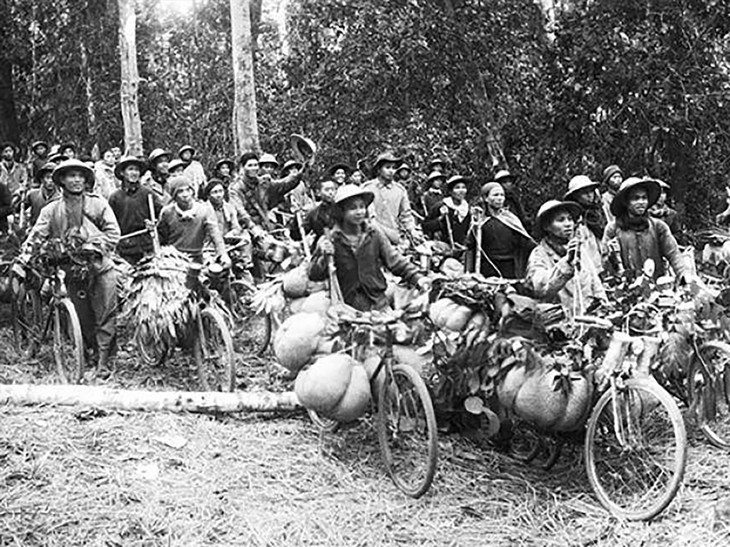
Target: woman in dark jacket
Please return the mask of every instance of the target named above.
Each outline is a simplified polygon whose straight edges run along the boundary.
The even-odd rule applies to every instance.
[[[428,284],[428,279],[419,274],[416,266],[397,251],[382,232],[367,222],[367,208],[373,200],[373,193],[353,185],[346,184],[338,188],[335,198],[334,218],[335,225],[328,237],[321,237],[309,268],[309,278],[315,281],[322,281],[328,276],[328,257],[332,255],[336,271],[336,276],[345,303],[361,311],[367,311],[386,308],[389,304],[386,295],[386,280],[382,270],[385,268],[406,281],[421,285]]]
[[[528,256],[536,244],[515,214],[505,208],[505,192],[498,182],[489,182],[482,187],[481,192],[485,207],[485,221],[475,224],[470,233],[467,245],[472,252],[467,253],[467,269],[474,271],[478,262],[480,265],[479,272],[486,277],[496,276],[511,279],[519,279],[524,277]]]

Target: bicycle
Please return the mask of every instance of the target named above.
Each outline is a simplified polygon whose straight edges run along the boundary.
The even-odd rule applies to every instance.
[[[652,371],[655,378],[674,395],[681,400],[686,402],[690,412],[701,431],[710,444],[726,450],[730,449],[730,344],[718,339],[720,327],[716,322],[706,321],[703,328],[697,325],[683,325],[684,328],[692,328],[688,335],[690,353],[687,369],[675,371],[683,374],[678,383],[656,369]],[[663,329],[664,323],[672,313],[676,313],[681,302],[673,298],[661,306],[642,301],[632,307],[626,315],[626,328],[646,334],[657,333]]]
[[[66,273],[60,264],[41,256],[35,260],[41,267],[16,263],[13,267],[13,273],[16,280],[16,296],[13,302],[13,321],[15,342],[19,350],[25,349],[26,356],[31,357],[35,355],[51,336],[56,370],[64,383],[77,383],[81,380],[85,366],[83,341],[80,323],[76,310],[68,294],[66,283]],[[42,302],[47,299],[47,311],[44,320],[42,312]]]
[[[195,360],[200,384],[203,391],[234,391],[236,376],[232,334],[227,322],[220,308],[214,304],[215,292],[210,289],[202,274],[203,266],[192,262],[188,267],[186,283],[191,290],[194,302],[191,317],[193,338],[190,342],[193,356]],[[137,335],[136,344],[142,359],[149,364],[156,365],[165,360],[172,348],[166,348],[160,352],[147,349],[158,347]]]
[[[379,446],[386,471],[398,489],[416,499],[425,494],[431,486],[436,472],[438,456],[437,425],[430,394],[424,381],[416,370],[408,365],[396,362],[393,349],[403,312],[379,315],[361,314],[342,314],[338,321],[353,358],[363,361],[369,349],[375,346],[381,348],[380,361],[370,378],[372,392],[376,394],[374,405]],[[325,431],[334,431],[336,423],[321,417],[314,412],[309,411],[314,423]],[[421,319],[420,314],[409,319]]]
[[[636,370],[644,367],[654,359],[659,340],[648,336],[631,336],[626,333],[614,332],[602,365],[596,372],[598,398],[587,421],[584,445],[586,469],[591,486],[602,505],[614,515],[631,520],[649,520],[665,509],[675,496],[682,481],[686,464],[687,452],[686,431],[680,410],[672,396],[653,379],[636,377]],[[576,323],[609,331],[613,326],[603,319],[587,316],[577,316]]]

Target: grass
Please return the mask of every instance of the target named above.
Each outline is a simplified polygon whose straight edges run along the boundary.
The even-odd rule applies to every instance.
[[[477,437],[441,436],[439,469],[432,489],[419,501],[401,495],[384,473],[373,425],[368,419],[334,433],[321,435],[303,413],[249,414],[218,416],[164,413],[123,413],[84,408],[0,406],[0,546],[205,546],[209,545],[406,546],[718,546],[730,544],[730,470],[728,454],[708,446],[689,424],[691,445],[685,482],[673,504],[652,523],[628,523],[610,517],[598,505],[587,482],[580,450],[565,453],[551,471],[517,462]],[[103,381],[88,373],[86,383],[154,389],[196,389],[191,363],[178,355],[170,365],[153,368],[141,366],[131,349],[121,352],[116,374]],[[21,361],[6,342],[0,344],[0,382],[50,383],[56,377],[50,363]],[[239,384],[249,389],[284,389],[287,385],[263,360],[242,356]],[[1,340],[10,340],[9,329],[0,329]]]

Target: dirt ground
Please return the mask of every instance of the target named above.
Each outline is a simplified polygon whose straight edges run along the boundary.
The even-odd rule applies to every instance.
[[[612,518],[599,507],[587,481],[580,449],[565,453],[550,472],[518,462],[477,437],[441,436],[439,469],[432,489],[420,500],[409,499],[393,486],[381,465],[375,430],[368,419],[334,433],[320,435],[304,413],[244,414],[222,416],[164,413],[120,413],[88,408],[22,407],[0,405],[0,546],[206,546],[210,545],[413,546],[717,546],[730,544],[730,467],[727,454],[708,446],[690,427],[690,451],[684,484],[671,506],[652,523],[627,523]],[[153,369],[140,365],[132,351],[121,352],[115,375],[103,381],[88,373],[86,383],[155,389],[196,389],[189,360],[178,358],[171,364]],[[56,375],[47,361],[22,361],[10,345],[10,330],[0,328],[0,383],[54,383]],[[284,389],[288,386],[274,376],[265,362],[240,354],[239,383],[244,389]]]

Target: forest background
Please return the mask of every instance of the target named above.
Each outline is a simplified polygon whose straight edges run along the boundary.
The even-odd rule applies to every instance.
[[[370,159],[385,148],[394,148],[421,175],[434,152],[449,156],[454,170],[485,183],[497,169],[506,167],[518,175],[529,211],[534,211],[543,200],[562,195],[571,176],[584,173],[598,180],[604,167],[617,162],[627,174],[658,176],[672,185],[675,202],[691,226],[703,225],[724,206],[718,200],[730,171],[730,2],[718,0],[300,0],[278,2],[251,0],[257,114],[261,148],[286,159],[290,133],[303,133],[319,144],[318,170],[336,160]],[[120,109],[119,19],[116,0],[0,0],[0,138],[27,146],[32,140],[74,141],[87,151],[122,144],[124,133]],[[140,77],[139,103],[146,153],[156,147],[173,148],[185,143],[196,146],[205,165],[234,154],[230,0],[188,0],[190,10],[165,9],[171,0],[137,0],[137,46]]]

